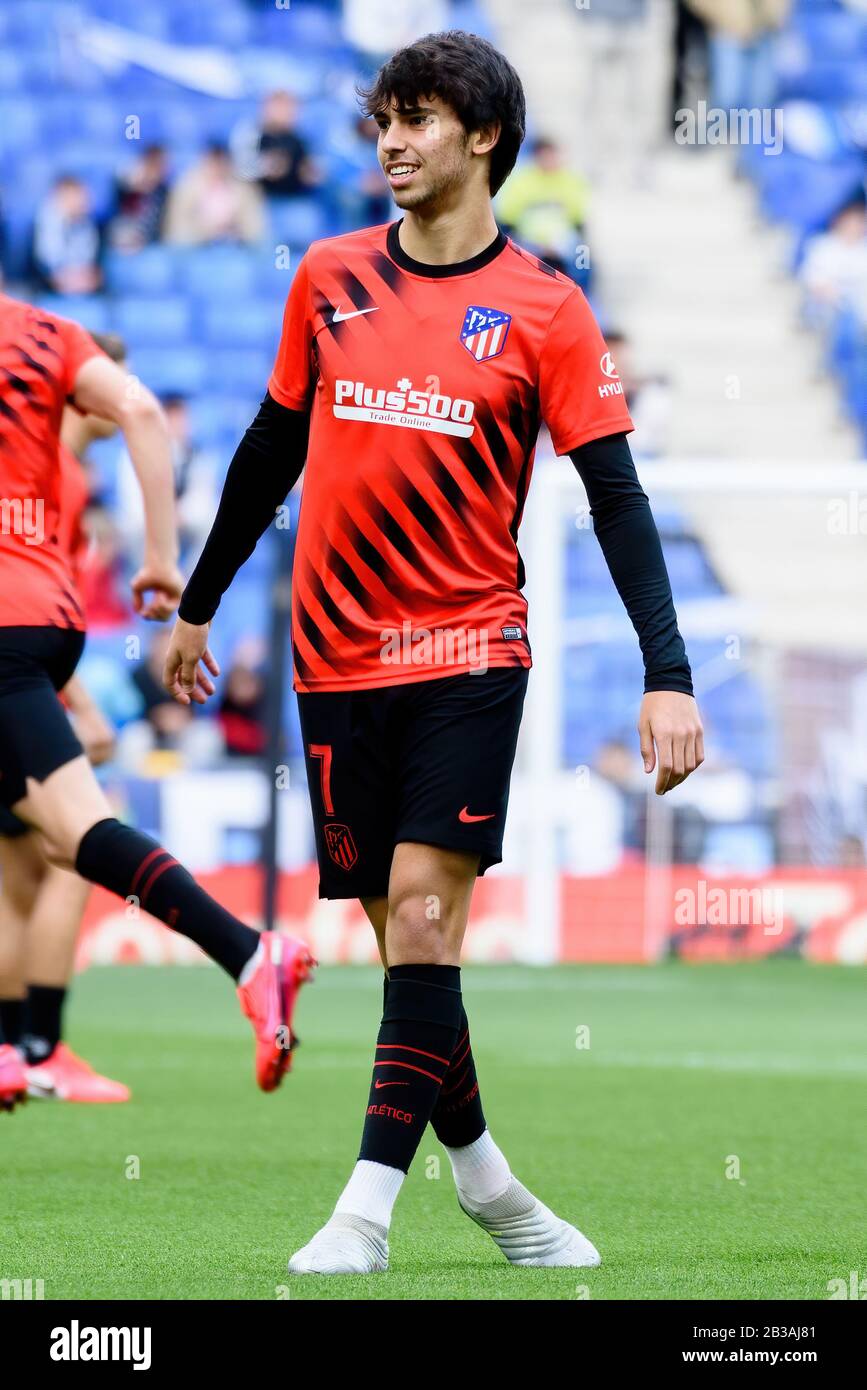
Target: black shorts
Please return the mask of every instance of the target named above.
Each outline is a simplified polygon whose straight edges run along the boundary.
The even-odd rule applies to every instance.
[[[26,778],[42,782],[59,767],[81,755],[83,751],[57,693],[74,673],[84,647],[84,633],[69,628],[23,627],[0,627],[0,804],[11,808],[26,795]]]
[[[480,855],[479,874],[501,859],[510,780],[529,672],[523,668],[508,667],[362,691],[298,693],[298,701],[320,874],[320,898],[386,896],[395,844],[406,840]]]

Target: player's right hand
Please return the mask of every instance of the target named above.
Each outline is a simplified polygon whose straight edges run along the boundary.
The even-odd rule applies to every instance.
[[[181,572],[174,563],[163,563],[147,560],[130,581],[135,612],[146,619],[163,622],[170,617],[177,607],[183,592],[184,582]]]
[[[214,694],[215,686],[207,673],[218,677],[221,669],[207,646],[210,624],[194,625],[177,618],[167,649],[163,674],[163,685],[180,704],[187,705],[193,703],[204,704],[210,695]]]

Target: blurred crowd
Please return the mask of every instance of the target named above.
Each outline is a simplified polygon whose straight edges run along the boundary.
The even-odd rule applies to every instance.
[[[97,215],[86,180],[68,172],[59,173],[35,212],[30,258],[31,278],[36,286],[55,295],[85,295],[99,292],[103,284],[102,261],[107,250],[134,254],[155,243],[178,246],[261,245],[269,232],[268,203],[314,195],[324,182],[325,171],[298,129],[299,101],[286,90],[266,95],[257,122],[240,122],[227,142],[209,141],[193,163],[176,173],[170,148],[160,143],[146,144],[116,176],[108,214]],[[538,137],[507,184],[496,205],[499,222],[521,242],[586,287],[590,273],[581,256],[589,191],[585,177],[567,165],[561,149],[550,138]],[[376,155],[377,127],[372,120],[359,116],[340,152],[340,194],[354,225],[373,225],[397,215]]]

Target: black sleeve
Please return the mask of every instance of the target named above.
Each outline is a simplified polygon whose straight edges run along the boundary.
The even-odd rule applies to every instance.
[[[676,691],[693,694],[691,674],[674,607],[670,585],[658,533],[646,495],[640,486],[625,433],[594,440],[569,453],[587,491],[596,536],[617,589],[637,633],[645,667],[645,691]]]
[[[215,520],[201,555],[183,593],[178,612],[182,620],[199,625],[211,621],[222,597],[241,565],[250,557],[257,543],[301,473],[306,459],[310,419],[309,412],[290,411],[267,393],[257,415],[245,433],[229,466]]]

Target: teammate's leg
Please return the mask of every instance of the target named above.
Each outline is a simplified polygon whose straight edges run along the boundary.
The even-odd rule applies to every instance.
[[[44,862],[45,872],[28,919],[24,942],[25,977],[28,985],[22,1046],[27,1062],[26,1072],[30,1094],[83,1103],[123,1103],[131,1097],[128,1087],[98,1073],[63,1042],[63,1012],[73,971],[76,944],[91,885],[72,872]]]
[[[0,1042],[19,1047],[23,1034],[27,988],[25,958],[26,926],[37,897],[46,866],[34,832],[0,837]]]
[[[26,1098],[27,1081],[20,1049],[24,1026],[26,999],[23,959],[24,932],[29,912],[35,900],[44,863],[31,833],[21,833],[6,808],[0,808],[3,822],[10,821],[11,835],[0,835],[0,1111],[13,1109],[18,1102]]]
[[[257,1041],[256,1072],[261,1089],[273,1090],[291,1063],[291,1016],[299,984],[307,977],[312,960],[305,945],[272,933],[257,933],[216,903],[172,856],[149,837],[115,819],[56,694],[70,678],[81,652],[82,634],[54,628],[2,628],[0,640],[0,801],[40,834],[41,847],[52,864],[71,870],[132,902],[196,942],[237,981],[242,1007],[252,1022]]]
[[[229,913],[200,887],[185,868],[149,836],[115,819],[88,761],[82,754],[58,767],[42,781],[26,778],[26,794],[13,808],[18,816],[39,830],[50,863],[74,870],[83,878],[100,885],[151,914],[194,941],[238,983],[242,1006],[253,1025],[257,1040],[256,1075],[261,1089],[274,1090],[291,1064],[291,1017],[298,988],[309,975],[313,961],[305,945],[271,932],[259,934]]]
[[[81,755],[55,769],[41,782],[28,777],[26,795],[12,807],[16,815],[40,831],[46,856],[52,865],[77,871],[81,876],[131,901],[192,939],[236,980],[258,947],[258,933],[241,923],[206,894],[177,862],[150,837],[116,820],[86,757]]]
[[[66,990],[73,973],[76,948],[82,920],[92,888],[91,884],[64,868],[48,865],[29,919],[25,944],[26,977],[29,985]]]

